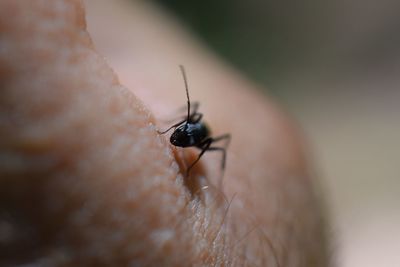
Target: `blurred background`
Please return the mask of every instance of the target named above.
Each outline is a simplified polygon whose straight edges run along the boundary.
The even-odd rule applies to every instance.
[[[318,1],[226,0],[212,1],[152,0],[158,5],[176,16],[209,47],[231,64],[268,89],[267,93],[275,97],[299,122],[311,145],[332,214],[332,234],[336,239],[334,244],[338,266],[344,267],[363,266],[400,266],[400,50],[400,1],[382,0],[322,0]]]

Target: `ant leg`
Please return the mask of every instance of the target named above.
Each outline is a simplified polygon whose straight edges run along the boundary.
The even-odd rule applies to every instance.
[[[200,159],[203,154],[207,151],[215,151],[217,150],[222,151],[223,155],[222,166],[221,166],[223,171],[225,169],[226,153],[226,149],[230,142],[231,136],[230,134],[225,134],[215,138],[208,138],[203,141],[198,147],[198,148],[202,149],[196,160],[188,167],[187,172],[187,177],[191,169]],[[210,147],[212,143],[214,143],[219,141],[221,140],[227,140],[227,142],[224,147]]]
[[[197,111],[199,107],[200,103],[196,101],[197,102],[191,102],[191,112],[192,114],[197,113]],[[187,108],[187,106],[183,106],[176,111],[179,112],[179,113],[185,111]]]
[[[197,112],[197,111],[199,107],[200,103],[196,101],[197,102],[192,102],[192,114],[198,113]]]
[[[195,161],[189,166],[186,172],[186,175],[188,178],[190,171],[194,165],[198,162],[204,153],[208,150],[210,146],[213,141],[213,139],[212,138],[208,138],[200,144],[199,148],[203,149],[202,150]]]
[[[224,146],[225,150],[229,145],[231,140],[231,135],[229,134],[226,134],[213,138],[213,142],[217,142],[222,140],[226,140],[226,142]]]
[[[199,107],[199,102],[193,102],[191,116],[190,114],[190,118],[200,113],[197,113],[197,111]],[[164,123],[169,123],[167,124],[174,122],[176,119],[168,120],[160,120]],[[184,110],[184,108],[186,108],[188,107],[184,106],[177,111],[180,112]],[[187,115],[183,115],[185,116],[180,116],[181,119],[187,119]],[[195,123],[199,121],[199,119],[197,119]]]
[[[226,157],[226,148],[222,147],[210,147],[209,146],[208,151],[221,151],[223,156],[222,158],[221,167],[222,171],[226,170],[225,169]]]
[[[224,175],[226,163],[226,148],[218,147],[211,147],[210,146],[209,151],[221,151],[222,153],[221,170],[221,176],[218,182],[218,187],[221,189],[219,190],[223,190],[223,185]]]
[[[223,157],[222,161],[221,168],[224,172],[225,168],[226,158],[226,150],[230,143],[231,137],[231,135],[229,134],[225,134],[212,139],[212,143],[214,143],[222,140],[226,140],[226,142],[224,146],[222,147],[209,147],[208,151],[220,151],[223,153]]]
[[[196,113],[198,112],[194,113],[191,115],[189,119],[190,123],[196,123],[200,122],[201,118],[202,120],[203,114],[201,113]]]
[[[194,102],[192,106],[191,113],[187,119],[188,121],[192,123],[196,123],[201,120],[202,116],[202,114],[197,112],[197,111],[199,107],[199,102]],[[199,118],[193,119],[196,115],[199,115]]]
[[[171,130],[173,128],[175,128],[186,122],[186,117],[185,119],[171,126],[171,127],[164,131],[158,131],[157,129],[158,134],[164,134]]]
[[[222,177],[220,181],[219,182],[219,187],[222,188],[223,180],[224,173],[226,164],[226,150],[230,143],[231,137],[231,135],[229,134],[226,134],[222,135],[213,139],[213,143],[223,140],[226,140],[226,142],[224,146],[222,147],[209,147],[208,151],[221,151],[223,156],[222,159],[221,163]]]

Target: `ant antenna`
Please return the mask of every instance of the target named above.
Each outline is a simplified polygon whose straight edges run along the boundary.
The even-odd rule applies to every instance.
[[[189,121],[190,115],[190,102],[188,90],[188,86],[186,74],[185,70],[183,65],[179,65],[184,81],[185,87],[187,98],[187,104],[188,108],[187,117],[187,121]]]

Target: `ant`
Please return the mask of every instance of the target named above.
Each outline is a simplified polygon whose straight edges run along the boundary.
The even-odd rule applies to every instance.
[[[206,151],[218,151],[222,152],[223,158],[222,156],[221,168],[223,172],[225,170],[226,154],[226,149],[228,146],[231,138],[231,134],[226,134],[216,137],[210,137],[211,132],[205,123],[201,121],[203,114],[198,112],[199,103],[194,101],[192,112],[191,109],[191,104],[189,96],[187,79],[185,70],[183,66],[179,65],[183,78],[185,86],[187,99],[187,116],[181,121],[173,125],[165,131],[158,131],[159,134],[164,134],[174,128],[174,131],[171,136],[170,139],[171,144],[178,147],[195,147],[201,150],[196,160],[187,168],[186,175],[189,176],[189,172],[200,159]],[[223,147],[211,146],[212,144],[222,140],[226,140],[226,145]]]

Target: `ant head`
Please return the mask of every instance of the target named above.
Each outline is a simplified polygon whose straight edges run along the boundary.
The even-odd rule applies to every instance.
[[[188,146],[191,142],[191,138],[192,138],[187,128],[187,124],[184,124],[175,129],[170,138],[170,142],[175,146],[184,147]]]

